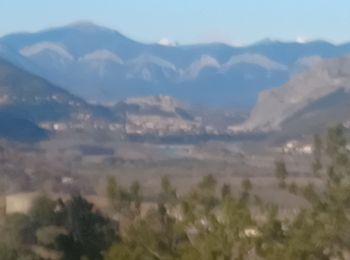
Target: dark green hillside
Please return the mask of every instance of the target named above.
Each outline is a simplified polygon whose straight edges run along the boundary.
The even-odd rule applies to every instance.
[[[52,122],[61,121],[65,122],[82,120],[79,117],[88,115],[90,119],[95,120],[115,121],[119,119],[116,113],[105,107],[101,106],[92,105],[43,79],[23,70],[0,58],[0,137],[20,141],[37,141],[47,137],[49,134],[37,125],[42,122]]]
[[[0,111],[0,137],[5,138],[10,140],[14,140],[22,142],[34,142],[42,140],[47,138],[49,133],[39,127],[34,123],[30,121],[23,118],[15,117],[9,114]]]
[[[83,100],[52,84],[46,80],[31,74],[13,65],[0,58],[0,110],[9,114],[39,122],[44,121],[67,120],[72,119],[73,114],[89,114],[95,117],[106,119],[116,119],[114,115],[109,109],[99,106],[90,105]]]
[[[108,119],[112,119],[114,116],[111,111],[103,107],[95,106],[91,105],[60,88],[53,85],[46,80],[31,74],[21,69],[16,67],[4,60],[0,58],[0,110],[17,117],[23,117],[38,122],[44,121],[67,120],[72,119],[73,114],[80,114],[78,113],[90,114],[96,117]]]

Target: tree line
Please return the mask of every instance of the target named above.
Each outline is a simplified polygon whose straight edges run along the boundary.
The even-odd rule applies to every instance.
[[[121,186],[113,176],[108,178],[106,189],[110,210],[108,214],[100,212],[89,202],[80,195],[73,196],[67,201],[60,200],[55,201],[43,195],[36,198],[28,214],[7,215],[0,225],[0,260],[14,259],[113,260],[125,259],[138,260],[243,260],[247,259],[290,260],[311,260],[350,259],[350,159],[343,126],[338,126],[329,130],[325,136],[314,136],[314,156],[310,173],[321,180],[324,185],[316,188],[314,184],[298,185],[288,178],[288,171],[283,160],[276,162],[275,171],[278,187],[306,200],[307,206],[299,209],[295,216],[284,218],[280,216],[278,206],[265,202],[251,191],[253,186],[249,179],[243,180],[239,192],[233,191],[228,183],[220,186],[212,175],[206,176],[186,194],[180,195],[167,177],[161,178],[161,190],[152,206],[145,210],[146,202],[142,194],[142,186],[136,181],[128,187]]]

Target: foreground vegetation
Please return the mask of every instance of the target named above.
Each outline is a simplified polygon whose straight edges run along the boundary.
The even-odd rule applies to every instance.
[[[231,190],[230,186],[226,184],[219,188],[214,176],[207,176],[188,193],[180,196],[165,176],[161,181],[162,189],[157,198],[156,203],[147,208],[147,204],[142,196],[142,186],[136,181],[128,188],[121,187],[113,176],[108,179],[106,190],[111,211],[103,214],[95,209],[93,205],[79,195],[74,195],[67,201],[54,201],[43,195],[36,199],[31,210],[27,215],[18,214],[5,216],[0,226],[0,259],[64,259],[68,260],[85,259],[101,259],[110,260],[127,259],[202,260],[261,259],[290,259],[350,259],[350,159],[343,128],[340,126],[329,130],[325,138],[315,137],[312,173],[325,183],[321,188],[317,188],[311,183],[301,187],[288,180],[288,172],[283,161],[276,162],[276,178],[280,188],[302,197],[307,201],[308,207],[300,208],[294,216],[282,217],[279,213],[279,208],[263,201],[252,193],[252,185],[248,178],[243,181],[239,192]]]

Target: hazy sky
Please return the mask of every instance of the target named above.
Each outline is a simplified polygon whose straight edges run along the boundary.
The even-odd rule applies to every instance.
[[[162,38],[168,38],[183,43],[207,42],[218,41],[235,44],[249,43],[266,38],[285,40],[297,40],[324,39],[336,42],[350,41],[350,0],[344,0],[0,0],[0,35],[20,31],[35,31],[49,27],[64,25],[79,20],[87,20],[116,29],[130,37],[141,41],[152,42],[158,41]]]

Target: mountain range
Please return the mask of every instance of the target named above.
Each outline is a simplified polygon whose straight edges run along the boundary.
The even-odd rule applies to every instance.
[[[134,41],[113,30],[90,23],[78,23],[34,33],[17,33],[0,38],[0,136],[12,139],[36,141],[48,137],[51,130],[78,129],[108,130],[120,135],[141,137],[146,136],[166,137],[203,135],[209,136],[254,134],[282,132],[290,136],[316,132],[334,124],[341,123],[350,128],[350,117],[347,112],[350,105],[350,50],[350,44],[335,45],[320,41],[305,43],[291,43],[272,41],[264,41],[246,47],[235,47],[216,43],[210,44],[165,46],[160,44],[145,44]],[[232,115],[228,118],[218,112],[212,117],[209,112],[211,107],[227,108],[219,111],[232,111]],[[232,117],[241,107],[253,109],[244,123],[245,112]],[[209,117],[226,118],[219,125]],[[197,109],[189,108],[189,104],[196,105]]]
[[[308,66],[316,59],[338,57],[350,51],[350,44],[335,45],[327,42],[319,41],[304,43],[270,41],[266,40],[252,45],[241,47],[236,47],[218,43],[208,44],[166,46],[161,44],[144,44],[128,38],[114,30],[90,23],[79,22],[65,26],[32,33],[16,33],[0,38],[0,56],[36,75],[40,76],[78,96],[86,100],[101,103],[115,103],[129,97],[140,96],[168,95],[193,104],[201,104],[225,107],[251,107],[255,104],[258,94],[264,90],[279,86],[285,83],[296,73]]]

